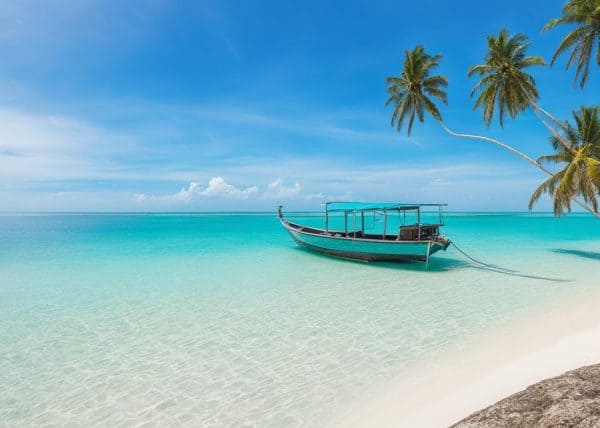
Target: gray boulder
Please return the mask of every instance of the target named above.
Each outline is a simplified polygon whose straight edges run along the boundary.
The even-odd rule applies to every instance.
[[[600,363],[570,371],[557,377],[544,380],[529,387],[469,416],[451,427],[468,428],[512,428],[555,427],[600,428]]]

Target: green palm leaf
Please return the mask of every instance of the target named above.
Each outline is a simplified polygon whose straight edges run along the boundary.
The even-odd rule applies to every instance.
[[[565,122],[563,138],[568,141],[571,149],[567,149],[564,145],[560,143],[559,138],[555,135],[549,138],[556,153],[539,157],[538,162],[551,162],[564,165],[563,169],[554,174],[540,185],[531,196],[529,206],[530,210],[543,194],[548,194],[552,197],[554,213],[558,216],[565,211],[570,211],[572,198],[580,195],[593,211],[597,213],[600,188],[600,106],[588,107],[583,106],[573,114],[575,126]]]
[[[487,36],[488,50],[484,64],[474,65],[468,71],[469,78],[477,74],[481,79],[471,91],[471,97],[478,95],[474,104],[474,111],[482,107],[482,115],[484,123],[489,127],[497,111],[500,125],[503,126],[506,113],[514,119],[540,97],[538,93],[533,77],[524,71],[528,67],[545,64],[544,60],[537,56],[527,56],[526,52],[529,45],[527,37],[521,34],[511,36],[506,29],[502,29],[497,36]]]
[[[406,51],[403,67],[399,75],[385,78],[389,97],[385,105],[393,105],[394,109],[391,118],[391,125],[396,127],[399,132],[407,120],[407,135],[411,134],[415,118],[422,124],[425,118],[425,113],[429,113],[438,121],[442,120],[441,112],[432,99],[436,99],[447,105],[447,95],[445,89],[448,85],[447,79],[440,75],[431,75],[433,69],[439,66],[442,55],[429,55],[421,44],[411,51]]]
[[[560,172],[551,176],[540,185],[533,193],[530,198],[529,205],[529,210],[532,210],[534,205],[536,204],[543,194],[547,193],[549,194],[553,194],[556,187],[562,178],[563,173]]]
[[[553,65],[557,57],[571,50],[571,53],[567,61],[567,69],[577,63],[575,78],[576,83],[579,79],[580,87],[584,87],[587,81],[594,48],[596,49],[596,62],[600,66],[600,0],[569,0],[562,9],[562,17],[553,19],[546,24],[544,28],[546,31],[563,24],[572,25],[576,25],[576,28],[571,31],[563,38],[556,50],[552,58],[551,63]]]

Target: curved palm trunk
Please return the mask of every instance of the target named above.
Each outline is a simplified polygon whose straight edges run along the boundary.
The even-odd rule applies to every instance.
[[[532,105],[532,109],[537,118],[541,121],[544,126],[555,136],[566,149],[572,152],[574,151],[572,145],[565,139],[563,135],[560,134],[557,129],[550,125],[544,118],[543,114],[547,117],[549,117],[549,113],[541,109],[538,105]]]
[[[564,124],[562,123],[551,114],[536,103],[534,103],[534,108],[536,108],[552,121],[556,125],[558,126],[562,129],[564,129]]]
[[[545,121],[543,115],[556,125],[562,130],[565,130],[564,124],[562,123],[551,114],[547,111],[538,105],[536,99],[533,98],[529,92],[522,88],[523,93],[526,97],[533,111],[536,116],[542,123],[561,143],[566,149],[572,152],[574,151],[570,143],[553,127]]]
[[[460,138],[467,138],[480,140],[492,143],[509,151],[525,160],[539,169],[550,175],[554,174],[538,162],[524,153],[512,147],[497,140],[488,137],[470,134],[456,133],[449,129],[442,121],[438,120],[440,124],[445,131],[452,136]]]
[[[598,218],[600,218],[600,213],[599,213],[595,211],[590,207],[576,198],[573,198],[573,201],[578,205],[588,211],[593,215]]]
[[[515,154],[539,169],[549,175],[555,175],[553,173],[538,162],[524,153],[508,145],[499,141],[488,137],[470,134],[457,133],[449,129],[439,118],[438,121],[444,130],[450,135],[459,138],[466,138],[484,141],[494,144]],[[600,214],[584,203],[573,197],[573,201],[578,205],[586,210],[598,218],[600,218]]]

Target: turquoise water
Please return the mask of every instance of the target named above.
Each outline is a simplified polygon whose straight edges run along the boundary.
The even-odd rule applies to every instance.
[[[600,222],[586,215],[573,215],[557,220],[546,214],[447,214],[444,233],[475,257],[512,269],[507,274],[471,265],[454,248],[433,257],[429,273],[419,264],[364,264],[333,259],[308,253],[296,247],[272,214],[57,215],[0,215],[0,420],[9,425],[119,425],[191,423],[204,426],[311,426],[323,424],[392,379],[409,379],[417,369],[451,351],[461,350],[486,334],[533,309],[600,288]],[[296,220],[318,225],[322,220],[313,216],[299,216]]]

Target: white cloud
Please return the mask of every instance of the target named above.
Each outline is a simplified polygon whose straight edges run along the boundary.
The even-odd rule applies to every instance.
[[[180,190],[180,191],[169,197],[177,201],[189,201],[195,195],[199,193],[202,189],[198,183],[194,182],[190,182],[187,189],[183,187]]]
[[[155,194],[135,193],[132,198],[135,203],[144,204],[148,207],[163,205],[183,204],[193,208],[193,202],[211,200],[211,205],[216,206],[227,202],[244,200],[247,206],[265,207],[265,200],[276,200],[280,202],[292,202],[299,207],[308,204],[312,207],[316,207],[318,203],[329,201],[341,201],[352,200],[351,192],[339,193],[329,193],[317,192],[305,194],[301,185],[297,182],[292,185],[286,185],[282,179],[278,178],[270,183],[262,190],[255,186],[239,188],[227,182],[220,175],[210,179],[206,187],[195,181],[189,182],[188,187],[183,187],[176,193],[160,195]]]
[[[246,199],[250,196],[256,194],[259,189],[255,186],[249,187],[244,189],[240,189],[228,183],[221,177],[214,177],[210,179],[207,189],[199,190],[197,183],[190,183],[190,187],[188,188],[188,192],[193,188],[195,193],[203,196],[214,197],[221,197],[231,199]]]
[[[55,180],[74,180],[81,179],[112,178],[127,174],[125,162],[116,160],[140,153],[135,137],[114,133],[86,122],[71,119],[66,117],[29,113],[0,106],[0,179],[6,182],[24,183],[37,181],[45,183]]]
[[[321,192],[317,192],[319,193],[313,193],[305,195],[304,199],[308,201],[315,200],[323,200],[327,197]]]
[[[141,203],[146,201],[148,200],[155,199],[157,198],[153,196],[155,195],[149,195],[141,193],[135,193],[134,196],[134,200]]]
[[[325,194],[321,192],[313,193],[305,195],[304,198],[305,201],[318,201],[322,202],[341,201],[349,201],[353,200],[352,193],[349,192],[333,194]]]
[[[293,199],[297,197],[301,191],[301,187],[299,183],[296,182],[293,186],[284,186],[282,179],[278,179],[268,184],[267,189],[263,194],[263,199],[276,199],[280,200],[285,199]]]
[[[258,187],[253,186],[242,189],[226,182],[222,177],[218,176],[210,179],[206,188],[196,182],[190,182],[187,187],[182,187],[179,192],[173,194],[163,195],[159,195],[139,193],[134,194],[134,201],[142,203],[148,201],[177,202],[189,202],[195,199],[210,198],[236,200],[244,200],[258,193]]]

